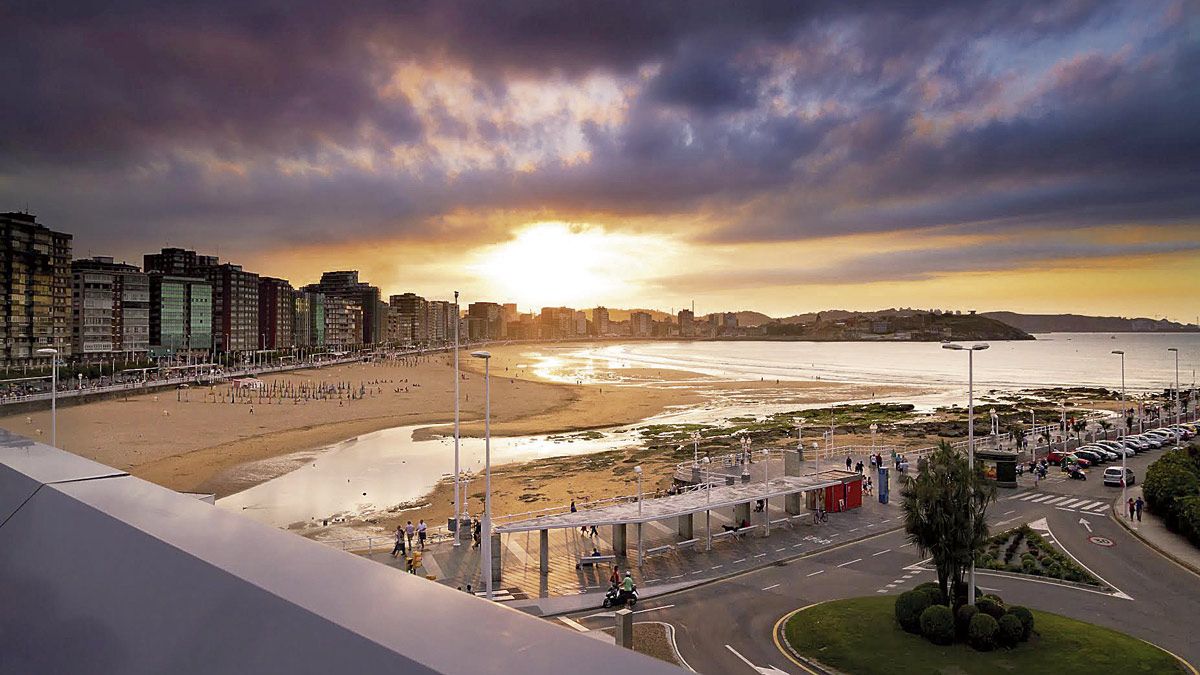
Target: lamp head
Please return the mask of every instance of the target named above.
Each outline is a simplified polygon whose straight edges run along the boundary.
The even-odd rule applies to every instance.
[[[637,465],[633,469],[636,474],[642,474],[643,470],[641,466]]]
[[[956,350],[964,350],[965,348],[960,345],[952,343],[943,343],[942,346],[943,349]]]
[[[980,344],[972,345],[971,349],[974,351],[980,351],[988,349],[989,345],[985,343]]]
[[[1113,350],[1111,353],[1115,355],[1122,355],[1122,356],[1126,353],[1122,350]]]
[[[1167,351],[1172,352],[1178,353],[1178,348],[1171,347],[1173,348],[1168,348]]]
[[[38,349],[36,353],[44,355],[54,355],[58,354],[58,350],[53,348],[42,348]]]
[[[491,355],[489,351],[476,351],[469,354],[473,357],[483,359],[490,359]]]

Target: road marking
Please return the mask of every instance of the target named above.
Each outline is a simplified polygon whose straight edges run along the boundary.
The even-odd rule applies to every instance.
[[[1018,499],[1023,501],[1027,501],[1033,499],[1037,493],[1025,493],[1027,494],[1012,497],[1012,499]]]
[[[890,522],[891,518],[887,518],[889,519],[885,519],[879,522],[883,523]]]
[[[848,565],[853,564],[862,560],[861,558],[853,560],[837,565],[836,567],[840,568]]]
[[[901,545],[900,548],[902,548],[911,546],[914,544],[911,542]]]
[[[850,529],[849,532],[854,532],[861,528],[857,528]]]
[[[731,646],[726,643],[725,647],[735,655],[752,669],[761,675],[788,675],[785,671],[780,670],[770,665],[763,667],[756,666]]]
[[[1015,510],[1010,510],[1008,511],[1001,514],[1006,516],[1016,512]]]
[[[763,557],[767,554],[765,553],[759,553],[761,554],[756,554],[752,557],[757,558]]]
[[[873,554],[872,553],[872,557],[878,556],[892,551],[892,549],[886,549]]]
[[[768,591],[781,585],[782,584],[778,583],[761,589],[764,591]]]
[[[741,558],[743,559],[734,560],[732,564],[736,564],[744,562],[748,559],[744,558]]]
[[[1074,513],[1076,512],[1075,509],[1060,507],[1054,507],[1058,510]]]
[[[1076,506],[1086,500],[1075,499],[1071,499],[1067,501],[1062,503],[1061,506],[1068,507]]]
[[[712,568],[709,569],[715,570],[720,568],[724,566],[720,564],[710,567]]]
[[[886,588],[893,588],[897,586],[897,584],[895,583],[891,583],[886,585]]]
[[[681,575],[675,575],[668,578],[670,579],[675,579],[680,578],[685,575],[679,574]]]
[[[1107,509],[1107,504],[1104,502],[1093,501],[1088,503],[1086,505],[1082,505],[1079,507],[1088,510]]]
[[[826,570],[820,570],[811,573],[805,576],[811,577],[822,573]]]
[[[673,604],[667,604],[669,605],[658,606],[634,611],[633,614],[638,614],[653,611],[666,609],[676,606]]]
[[[690,573],[691,574],[693,575],[702,573],[702,570],[697,570]]]
[[[792,546],[792,548],[798,548],[804,545],[802,544],[804,543],[797,543]]]
[[[786,547],[783,547],[776,549],[776,552],[781,552],[786,551]]]
[[[569,626],[581,632],[589,632],[589,629],[584,626],[576,621],[568,617],[562,616],[563,617],[558,617],[560,621]]]
[[[1069,497],[1053,497],[1055,498],[1047,499],[1044,503],[1043,501],[1044,505],[1056,505],[1066,501]]]
[[[1052,497],[1052,495],[1041,495],[1043,496],[1036,497],[1029,501],[1035,503],[1040,503]]]
[[[887,593],[889,592],[888,589],[881,589],[877,590],[877,593]]]

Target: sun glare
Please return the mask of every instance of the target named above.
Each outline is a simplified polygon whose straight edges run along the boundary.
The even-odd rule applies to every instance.
[[[511,299],[523,306],[532,308],[561,305],[582,307],[631,296],[639,281],[646,278],[647,261],[655,260],[654,251],[665,253],[667,244],[658,237],[612,233],[599,226],[570,224],[559,222],[544,222],[531,225],[519,231],[512,240],[483,249],[472,268],[494,295]]]

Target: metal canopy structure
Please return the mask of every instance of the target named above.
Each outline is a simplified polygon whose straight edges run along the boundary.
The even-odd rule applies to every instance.
[[[306,673],[365,672],[497,674],[501,673],[606,675],[614,671],[653,675],[682,672],[669,664],[597,641],[560,626],[262,524],[57,449],[0,430],[0,588],[5,590],[0,609],[0,670],[7,672],[175,673],[270,672]]]
[[[760,499],[768,499],[835,486],[860,477],[860,474],[839,470],[828,470],[802,476],[783,476],[772,478],[768,482],[758,481],[713,486],[680,494],[644,499],[639,513],[639,505],[636,500],[602,507],[539,517],[496,526],[493,531],[497,533],[509,533],[549,529],[577,528],[594,525],[618,525],[651,522],[744,504]]]

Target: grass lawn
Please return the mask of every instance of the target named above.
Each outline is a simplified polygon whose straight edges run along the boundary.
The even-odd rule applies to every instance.
[[[1058,615],[1033,610],[1035,635],[1015,648],[980,653],[964,643],[944,647],[931,644],[922,637],[904,632],[894,618],[895,597],[865,597],[829,602],[795,614],[785,625],[786,638],[799,653],[834,668],[852,674],[944,673],[953,675],[976,673],[1054,673],[1060,675],[1110,673],[1186,673],[1177,660],[1153,646],[1125,634]]]

